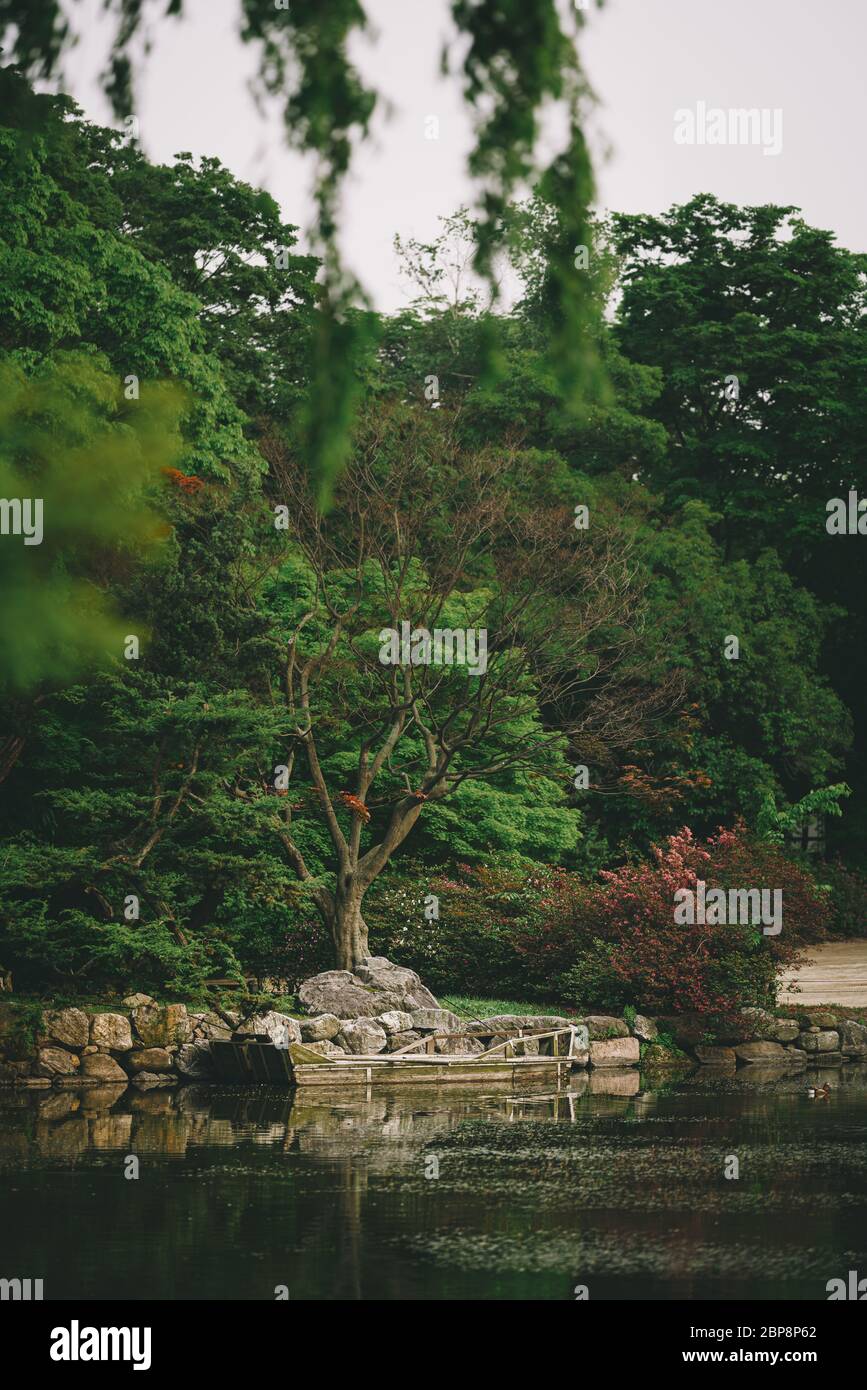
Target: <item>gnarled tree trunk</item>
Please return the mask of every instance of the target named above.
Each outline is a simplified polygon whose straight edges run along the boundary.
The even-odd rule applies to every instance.
[[[361,911],[362,891],[356,884],[351,884],[337,893],[329,923],[334,941],[337,968],[352,971],[369,955],[368,928]]]

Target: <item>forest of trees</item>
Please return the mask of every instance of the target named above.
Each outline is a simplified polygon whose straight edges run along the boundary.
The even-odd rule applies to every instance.
[[[1,539],[0,963],[22,991],[93,994],[126,986],[193,995],[206,977],[272,973],[291,980],[378,949],[469,987],[521,986],[552,997],[576,962],[532,953],[525,933],[587,916],[579,896],[603,874],[640,873],[670,836],[736,834],[739,882],[791,872],[805,894],[804,931],[865,932],[865,550],[858,536],[828,534],[827,505],[863,482],[867,262],[786,207],[739,208],[702,194],[660,216],[616,215],[590,228],[575,255],[588,279],[586,397],[578,410],[557,364],[562,345],[551,293],[566,231],[546,188],[501,212],[515,296],[492,306],[469,268],[473,220],[458,208],[432,244],[398,244],[413,302],[400,314],[348,309],[342,321],[356,348],[350,391],[334,396],[336,414],[353,405],[350,454],[325,477],[311,470],[311,391],[328,379],[322,276],[273,200],[210,158],[155,166],[129,138],[86,122],[67,97],[40,95],[11,66],[0,71],[0,492],[43,499],[46,534],[38,547]],[[402,625],[487,631],[487,667],[382,664],[380,632]],[[827,817],[827,859],[800,863],[793,838],[809,813]]]

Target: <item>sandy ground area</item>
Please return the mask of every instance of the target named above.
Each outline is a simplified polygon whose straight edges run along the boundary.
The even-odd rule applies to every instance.
[[[867,940],[848,941],[807,948],[812,965],[800,968],[793,977],[801,987],[798,993],[782,992],[779,1003],[811,1006],[823,1004],[847,1005],[867,1008]]]

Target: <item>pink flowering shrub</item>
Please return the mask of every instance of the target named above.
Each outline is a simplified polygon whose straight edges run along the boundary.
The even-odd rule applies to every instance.
[[[628,1003],[655,1012],[699,1012],[723,1017],[746,1005],[772,1006],[775,1001],[778,969],[794,960],[800,945],[824,938],[830,913],[827,898],[804,871],[786,858],[777,847],[754,839],[740,825],[699,843],[687,828],[654,849],[654,861],[627,865],[599,876],[603,880],[586,895],[555,904],[551,921],[544,926],[541,953],[548,970],[559,969],[560,995],[577,1005],[620,1009]],[[782,930],[777,936],[763,934],[761,923],[675,922],[675,894],[680,888],[695,890],[699,879],[710,888],[782,890]],[[530,953],[537,948],[529,938],[523,946]]]

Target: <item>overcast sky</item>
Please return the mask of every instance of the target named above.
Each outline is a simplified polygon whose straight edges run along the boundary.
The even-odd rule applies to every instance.
[[[808,222],[834,230],[843,245],[867,251],[867,182],[864,175],[864,63],[867,50],[867,4],[860,0],[621,0],[607,0],[604,11],[590,11],[580,51],[599,103],[593,124],[600,208],[655,212],[704,190],[738,203],[788,202],[801,207]],[[356,62],[393,108],[377,118],[373,138],[359,150],[347,191],[343,213],[345,257],[381,309],[398,308],[409,297],[391,248],[394,232],[426,238],[436,233],[438,219],[472,198],[463,167],[472,137],[456,83],[439,77],[440,44],[451,32],[448,0],[365,0],[375,32],[353,51]],[[179,150],[216,155],[239,176],[272,192],[288,220],[306,227],[310,217],[309,166],[286,148],[279,118],[258,115],[246,85],[256,67],[255,52],[237,39],[238,0],[185,0],[185,21],[162,20],[152,29],[153,47],[140,88],[141,143],[152,160],[167,161]],[[685,145],[674,141],[675,111],[706,108],[765,108],[782,112],[782,152],[766,156],[760,145]],[[67,87],[94,120],[111,122],[96,80],[110,33],[99,0],[72,7],[87,29],[79,48],[67,60]],[[425,120],[433,114],[439,120],[439,139],[425,139]]]

